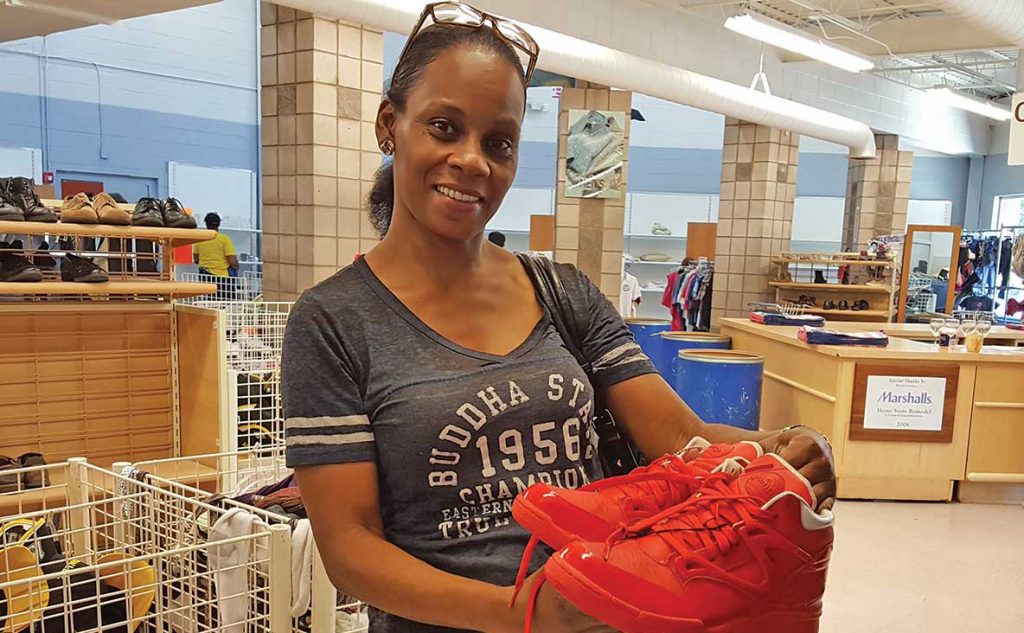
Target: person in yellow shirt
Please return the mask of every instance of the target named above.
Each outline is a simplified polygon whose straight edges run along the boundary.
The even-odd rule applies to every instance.
[[[209,241],[198,243],[194,246],[194,261],[199,267],[199,273],[216,277],[217,292],[216,299],[221,300],[235,300],[235,278],[238,273],[239,266],[234,245],[228,236],[218,231],[222,220],[217,213],[210,212],[203,218],[207,229],[217,231],[216,237]]]
[[[229,269],[233,269],[236,275],[239,267],[234,245],[229,237],[219,232],[221,217],[216,213],[211,212],[206,215],[204,219],[207,229],[218,231],[214,239],[196,244],[194,248],[194,262],[199,265],[199,273],[220,277],[227,277],[232,276]]]

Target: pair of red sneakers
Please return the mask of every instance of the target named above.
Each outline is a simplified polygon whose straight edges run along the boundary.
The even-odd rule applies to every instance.
[[[760,445],[750,442],[711,445],[697,437],[678,455],[670,455],[624,476],[602,480],[573,491],[538,483],[520,494],[513,504],[513,517],[534,535],[525,553],[517,584],[521,588],[533,550],[539,540],[558,550],[544,566],[543,578],[534,585],[525,629],[529,632],[536,595],[545,580],[586,614],[626,633],[817,633],[833,536],[831,512],[816,513],[817,500],[809,482],[776,454],[763,455]],[[700,451],[695,460],[682,458]]]

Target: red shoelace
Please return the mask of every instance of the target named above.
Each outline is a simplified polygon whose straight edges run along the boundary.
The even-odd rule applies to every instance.
[[[665,460],[672,460],[676,467],[689,472],[689,468],[678,456],[666,456],[653,464],[635,469],[630,475],[630,482],[614,484],[621,487],[624,494],[628,496],[632,504],[631,513],[653,514],[658,512],[659,508],[674,507],[692,495],[695,490],[706,481],[687,473],[672,470]],[[516,600],[524,585],[529,565],[535,550],[540,541],[536,536],[532,536],[525,549],[517,575],[510,606],[514,606]],[[580,488],[579,491],[598,492],[603,488],[602,483],[608,480],[602,480]]]
[[[713,476],[697,495],[674,507],[625,527],[610,536],[606,543],[606,552],[610,551],[612,544],[621,539],[655,535],[679,554],[673,568],[680,577],[686,575],[692,566],[714,571],[721,577],[737,580],[713,563],[745,541],[745,535],[750,525],[773,517],[773,512],[762,509],[762,500],[756,497],[738,493],[729,486],[730,478]],[[776,544],[803,559],[809,556],[786,538],[778,537]],[[753,549],[751,553],[763,568],[768,569],[769,562],[762,552]],[[739,581],[755,591],[764,588],[763,584]]]

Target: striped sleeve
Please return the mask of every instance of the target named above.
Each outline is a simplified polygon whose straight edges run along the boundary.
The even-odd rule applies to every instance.
[[[364,406],[356,376],[337,327],[322,306],[313,299],[303,298],[294,306],[286,328],[282,362],[282,393],[285,422],[286,458],[288,467],[369,461],[376,461],[376,450],[372,426]]]
[[[559,273],[579,320],[584,327],[582,351],[593,365],[593,380],[596,387],[604,389],[634,377],[657,372],[654,365],[641,349],[620,315],[613,305],[588,277],[574,267],[565,266]]]

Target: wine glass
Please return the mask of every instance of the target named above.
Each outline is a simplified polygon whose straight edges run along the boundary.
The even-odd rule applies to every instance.
[[[933,342],[937,348],[939,345],[939,336],[945,322],[944,318],[938,317],[940,318],[930,318],[929,325],[931,330],[933,334]]]
[[[943,319],[943,326],[939,334],[944,338],[945,346],[952,348],[956,343],[957,332],[958,332],[960,323],[957,319],[951,317]]]
[[[977,328],[977,314],[968,314],[961,320],[959,336],[965,338],[975,332]]]
[[[979,334],[984,338],[990,333],[993,326],[991,319],[987,317],[983,317],[978,320],[976,324],[976,329]]]

